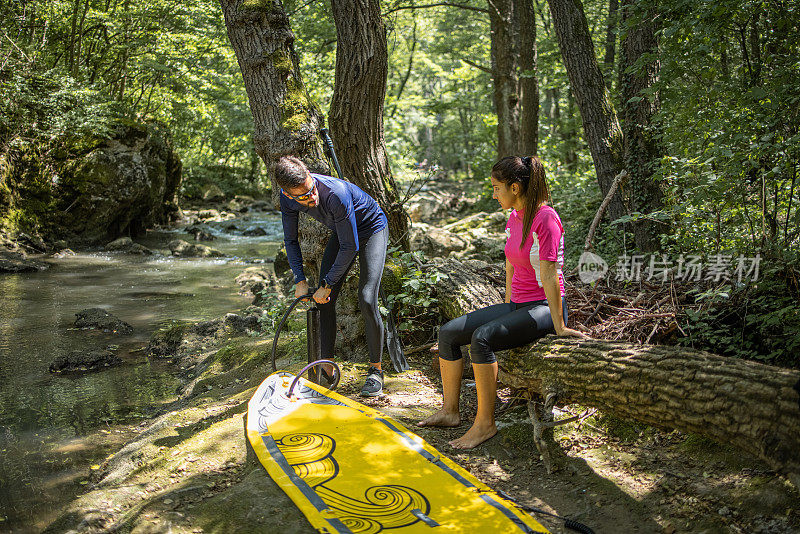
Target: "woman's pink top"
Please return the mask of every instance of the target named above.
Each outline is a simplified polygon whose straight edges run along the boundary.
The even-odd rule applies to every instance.
[[[530,231],[522,248],[520,246],[523,230],[524,213],[512,210],[506,226],[507,241],[505,247],[505,255],[514,268],[511,286],[511,302],[522,303],[547,299],[541,284],[540,261],[557,261],[557,272],[561,296],[565,295],[563,274],[562,270],[564,253],[563,226],[557,213],[551,206],[543,205],[539,209],[533,220]]]

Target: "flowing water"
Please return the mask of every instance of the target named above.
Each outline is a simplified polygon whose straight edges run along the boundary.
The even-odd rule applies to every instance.
[[[137,432],[138,425],[176,399],[179,382],[169,363],[149,359],[142,351],[152,333],[160,326],[175,320],[207,320],[244,307],[249,301],[238,294],[234,278],[250,264],[274,257],[281,239],[281,224],[277,215],[261,214],[238,220],[207,224],[217,239],[206,244],[226,254],[224,258],[176,258],[169,255],[166,244],[177,237],[191,242],[193,237],[180,230],[151,232],[136,241],[160,253],[150,257],[108,252],[83,253],[49,261],[54,265],[43,273],[0,274],[0,532],[36,532],[46,525],[58,508],[79,492],[87,482],[91,465],[99,463]],[[79,375],[53,375],[47,370],[54,359],[68,352],[110,349],[125,363],[101,371]],[[124,336],[74,328],[75,314],[85,308],[101,307],[134,327],[134,334]],[[254,225],[265,229],[266,236],[248,237],[231,228],[232,223],[242,230]]]

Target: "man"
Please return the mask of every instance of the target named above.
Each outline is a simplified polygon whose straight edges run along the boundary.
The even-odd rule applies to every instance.
[[[383,379],[381,359],[384,336],[384,329],[378,305],[378,295],[385,261],[388,238],[388,224],[386,216],[376,201],[353,183],[328,176],[310,173],[305,165],[297,157],[281,157],[275,172],[276,182],[281,189],[280,204],[287,256],[295,278],[295,297],[308,295],[309,288],[303,268],[303,262],[298,239],[298,218],[301,211],[318,220],[333,231],[324,251],[320,272],[320,284],[313,296],[320,310],[321,347],[323,358],[333,359],[336,332],[336,300],[349,270],[357,254],[359,258],[359,307],[364,319],[370,362],[370,367],[361,392],[361,396],[377,396],[382,393]],[[328,371],[323,370],[323,377],[328,378]]]

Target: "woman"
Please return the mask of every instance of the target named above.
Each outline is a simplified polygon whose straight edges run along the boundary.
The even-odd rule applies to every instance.
[[[512,209],[506,228],[506,302],[478,310],[450,321],[440,329],[439,338],[440,369],[443,385],[444,407],[417,425],[452,427],[460,425],[459,398],[463,366],[461,346],[469,343],[478,397],[477,415],[472,426],[462,437],[449,442],[454,448],[467,449],[475,447],[497,434],[494,416],[498,367],[494,352],[522,346],[551,333],[564,336],[587,337],[580,332],[566,327],[567,317],[563,273],[563,228],[558,214],[548,204],[550,197],[543,164],[537,157],[507,156],[493,166],[491,176],[493,195],[503,209]]]

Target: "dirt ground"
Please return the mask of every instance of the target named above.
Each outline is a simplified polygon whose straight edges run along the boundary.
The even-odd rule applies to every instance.
[[[358,373],[361,366],[347,368],[338,391],[393,416],[493,488],[505,492],[524,505],[531,506],[584,523],[598,533],[779,533],[800,532],[800,492],[756,459],[735,449],[695,436],[627,423],[598,413],[579,422],[556,428],[555,439],[563,453],[558,471],[548,475],[532,440],[533,429],[524,403],[498,414],[499,434],[472,451],[455,451],[447,442],[465,433],[474,417],[476,401],[474,382],[466,379],[462,387],[462,426],[450,429],[418,428],[415,423],[441,405],[441,390],[435,354],[421,353],[410,356],[412,371],[393,376],[387,373],[384,397],[364,400],[356,396],[362,380]],[[563,521],[538,514],[532,514],[554,533],[568,532]],[[566,406],[559,418],[583,411],[582,407]],[[499,391],[500,400],[507,401],[513,394],[508,388]]]

